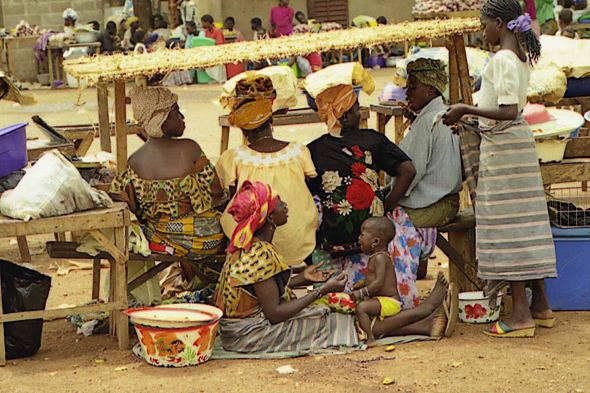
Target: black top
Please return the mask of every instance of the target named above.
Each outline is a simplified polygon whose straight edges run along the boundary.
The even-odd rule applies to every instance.
[[[396,176],[398,164],[411,160],[403,151],[383,134],[373,130],[351,130],[343,129],[341,139],[327,134],[311,142],[308,146],[319,177],[308,179],[308,186],[312,195],[320,197],[323,213],[323,218],[319,230],[319,242],[334,258],[361,253],[358,241],[361,225],[367,218],[374,216],[383,216],[385,195],[380,191],[379,174],[381,169],[391,176]]]

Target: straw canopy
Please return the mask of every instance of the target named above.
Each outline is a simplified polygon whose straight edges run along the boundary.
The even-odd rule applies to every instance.
[[[151,77],[157,74],[166,74],[175,71],[199,69],[239,62],[282,59],[317,52],[324,52],[334,50],[348,50],[360,47],[371,47],[383,44],[399,43],[424,39],[442,38],[453,35],[470,33],[482,30],[479,19],[450,19],[409,22],[391,25],[360,29],[356,28],[319,33],[313,33],[260,41],[249,41],[225,45],[201,47],[181,50],[162,50],[147,54],[116,55],[108,56],[101,55],[94,57],[69,60],[64,63],[66,71],[74,77],[92,84],[120,80],[128,80],[138,76]]]

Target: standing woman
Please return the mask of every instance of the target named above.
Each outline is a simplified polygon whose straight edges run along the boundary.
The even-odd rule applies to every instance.
[[[549,222],[542,180],[533,135],[521,112],[527,102],[527,90],[532,64],[539,60],[541,52],[540,42],[532,30],[530,15],[523,15],[519,0],[488,0],[482,7],[481,16],[485,37],[490,45],[501,45],[501,50],[496,54],[483,73],[482,98],[478,107],[459,105],[451,106],[443,119],[446,125],[456,124],[464,115],[479,116],[478,127],[462,126],[460,130],[464,166],[475,207],[477,230],[477,251],[479,263],[479,278],[493,281],[489,287],[498,290],[504,281],[509,281],[513,302],[513,310],[510,317],[493,325],[484,333],[497,337],[534,337],[535,326],[552,327],[555,320],[546,298],[543,279],[557,277],[555,252]],[[533,301],[530,310],[525,295],[525,283],[532,279]]]

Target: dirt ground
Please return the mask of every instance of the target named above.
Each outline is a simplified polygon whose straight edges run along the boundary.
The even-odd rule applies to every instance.
[[[295,359],[265,361],[239,360],[212,361],[196,367],[180,369],[163,369],[150,366],[139,360],[130,351],[118,351],[116,340],[106,335],[84,337],[76,334],[75,327],[65,320],[45,321],[41,350],[32,358],[9,361],[6,367],[0,369],[0,392],[114,392],[171,391],[198,392],[342,392],[372,392],[379,391],[404,392],[590,392],[590,313],[556,313],[558,323],[554,329],[538,329],[535,339],[499,340],[482,335],[483,326],[459,324],[452,338],[439,341],[397,345],[395,352],[387,353],[381,348],[344,355],[306,357]],[[28,120],[37,113],[50,124],[81,124],[96,120],[96,93],[93,88],[82,91],[83,107],[73,107],[79,92],[72,90],[36,91],[37,106],[23,107],[0,100],[0,127]],[[217,118],[224,111],[213,103],[220,90],[220,86],[192,86],[173,89],[180,95],[180,106],[187,118],[187,136],[198,141],[213,162],[218,158],[220,134]],[[90,300],[91,270],[74,270],[63,276],[57,276],[56,261],[50,261],[44,251],[44,242],[52,237],[37,236],[29,239],[33,262],[29,266],[54,277],[47,308],[80,304]],[[276,132],[280,138],[308,143],[326,130],[320,124],[309,127],[279,127]],[[418,283],[423,295],[433,285],[437,270],[446,270],[447,261],[438,250],[431,261],[428,278]],[[0,239],[0,258],[20,263],[16,239]],[[374,71],[379,90],[391,77],[389,70]],[[299,371],[289,375],[279,375],[276,368],[288,364]],[[138,138],[129,137],[130,152],[138,148],[141,142]],[[239,145],[241,138],[237,131],[232,132],[231,146]],[[395,360],[381,360],[361,363],[379,356],[395,357]],[[366,105],[377,100],[363,95],[361,103]],[[382,382],[388,377],[395,382],[385,387]],[[97,139],[90,152],[99,151]],[[377,120],[373,115],[369,123],[373,128]],[[387,134],[393,133],[393,125],[389,125]],[[132,345],[138,340],[132,333]],[[34,128],[30,127],[29,135],[33,135]],[[301,107],[305,98],[300,97]]]

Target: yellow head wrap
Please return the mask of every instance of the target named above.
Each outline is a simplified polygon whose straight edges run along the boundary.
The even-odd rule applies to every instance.
[[[253,130],[261,126],[271,118],[272,114],[272,100],[265,98],[261,98],[244,104],[238,107],[234,106],[229,116],[229,123],[244,130]]]
[[[139,18],[134,16],[128,19],[127,19],[126,23],[126,27],[129,29],[134,22],[139,22]]]
[[[357,97],[351,85],[342,84],[329,88],[316,96],[316,103],[318,107],[318,113],[321,119],[327,124],[329,133],[339,138],[341,130],[341,125],[339,120],[346,112],[350,110],[357,101]]]
[[[448,76],[445,70],[445,65],[439,60],[423,58],[420,58],[407,64],[407,70],[408,76],[413,76],[425,85],[432,86],[442,94],[444,94],[448,80]]]

